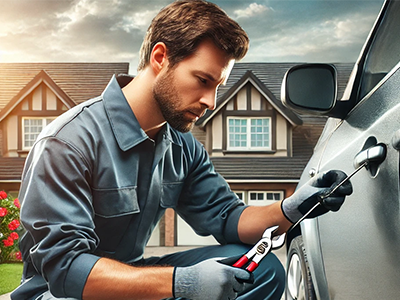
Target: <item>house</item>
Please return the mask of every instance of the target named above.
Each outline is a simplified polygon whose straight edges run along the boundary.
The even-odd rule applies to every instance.
[[[280,91],[282,80],[286,71],[296,64],[282,63],[236,63],[225,85],[220,87],[218,91],[216,109],[208,112],[197,121],[193,133],[209,153],[216,170],[226,179],[232,189],[245,202],[252,205],[265,205],[291,195],[310,156],[325,123],[326,118],[300,116],[285,108],[280,101]],[[56,117],[72,107],[101,93],[113,74],[128,73],[129,63],[42,63],[34,64],[16,63],[0,64],[0,190],[17,195],[20,183],[23,166],[27,153],[43,127]],[[199,237],[171,210],[167,210],[150,240],[150,245],[194,245],[215,243],[212,237]],[[336,64],[339,78],[339,94],[343,93],[344,87],[352,68],[352,64]]]
[[[283,106],[280,95],[282,80],[287,70],[297,64],[283,63],[238,63],[234,67],[225,86],[220,86],[215,110],[209,111],[196,123],[197,127],[194,134],[205,146],[217,171],[230,183],[231,189],[237,192],[247,204],[266,204],[270,200],[279,200],[290,195],[293,191],[318,139],[326,120],[326,117],[318,117],[300,116]],[[347,79],[352,69],[353,64],[336,64],[339,76]],[[343,94],[346,81],[340,80],[339,95]],[[264,196],[259,193],[255,195],[253,191],[264,191]]]
[[[226,180],[229,184],[231,189],[246,203],[252,205],[267,205],[290,196],[294,191],[302,172],[311,156],[315,145],[321,133],[326,121],[326,117],[314,117],[300,116],[283,106],[280,97],[282,80],[287,70],[297,64],[289,63],[236,63],[225,86],[219,88],[215,110],[207,112],[197,123],[193,133],[204,145],[210,155],[215,168]],[[195,236],[184,222],[178,216],[177,221],[177,245],[188,245],[214,243],[213,238],[209,237],[205,238]],[[338,96],[342,95],[354,64],[335,64],[338,74]]]
[[[35,139],[45,125],[70,108],[88,99],[100,95],[114,73],[128,73],[129,63],[4,63],[0,63],[0,189],[14,195],[18,193],[25,158]]]

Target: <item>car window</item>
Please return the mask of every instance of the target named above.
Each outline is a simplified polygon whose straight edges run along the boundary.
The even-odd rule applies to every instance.
[[[389,6],[387,11],[377,32],[372,43],[369,51],[367,55],[361,82],[361,88],[359,94],[359,100],[360,100],[373,89],[388,72],[395,66],[396,66],[400,59],[400,17],[399,19],[400,11],[400,1],[392,1]]]

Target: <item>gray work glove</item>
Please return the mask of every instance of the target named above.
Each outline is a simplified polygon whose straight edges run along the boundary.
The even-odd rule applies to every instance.
[[[290,222],[295,223],[305,214],[319,201],[322,203],[306,218],[313,218],[322,215],[329,211],[338,211],[345,199],[345,196],[352,194],[352,186],[350,180],[348,180],[342,185],[330,196],[321,201],[320,196],[326,195],[343,180],[348,176],[344,172],[336,170],[333,170],[318,174],[312,178],[292,195],[282,201],[281,206],[283,213]]]
[[[174,286],[173,288],[174,298],[178,298],[180,297],[195,300],[203,300],[208,299],[217,300],[221,299],[228,300],[236,299],[237,293],[242,292],[245,288],[244,282],[250,282],[253,274],[243,269],[233,267],[217,260],[218,259],[209,259],[192,266],[186,267],[176,267],[174,271]]]

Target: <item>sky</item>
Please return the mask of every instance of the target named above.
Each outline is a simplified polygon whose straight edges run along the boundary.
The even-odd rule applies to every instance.
[[[131,66],[130,73],[135,75],[139,50],[148,25],[160,9],[173,0],[0,0],[0,63],[5,62],[129,62]],[[250,39],[250,50],[242,62],[355,62],[382,6],[383,0],[213,0],[245,29]]]

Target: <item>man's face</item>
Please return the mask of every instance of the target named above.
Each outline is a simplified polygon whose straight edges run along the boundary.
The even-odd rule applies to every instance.
[[[153,95],[165,120],[175,129],[182,132],[189,132],[193,127],[195,122],[205,113],[206,109],[215,109],[216,94],[218,86],[226,80],[233,66],[233,59],[227,58],[225,53],[218,48],[210,41],[206,40],[200,44],[196,52],[176,65],[171,68],[167,66],[166,69],[159,73],[153,88]]]

